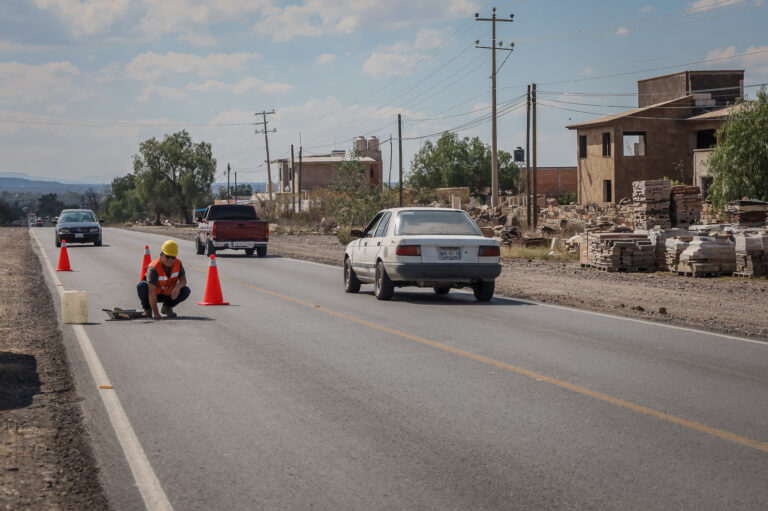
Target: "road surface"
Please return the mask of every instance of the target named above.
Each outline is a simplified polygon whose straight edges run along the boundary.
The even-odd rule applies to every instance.
[[[108,321],[101,309],[116,306],[139,308],[135,288],[146,243],[155,258],[164,239],[152,234],[106,228],[103,247],[70,245],[68,253],[73,270],[46,277],[57,304],[60,289],[88,291],[89,324],[62,327],[105,488],[114,509],[329,509],[435,509],[766,509],[768,498],[768,344],[627,319],[497,297],[487,304],[477,303],[471,293],[453,292],[444,298],[416,288],[399,289],[391,302],[378,302],[367,285],[358,296],[343,293],[341,268],[275,257],[246,257],[240,252],[222,252],[216,259],[223,295],[229,306],[201,307],[209,260],[195,254],[192,241],[178,241],[192,296],[177,308],[178,320]],[[53,269],[59,259],[51,228],[32,230]]]

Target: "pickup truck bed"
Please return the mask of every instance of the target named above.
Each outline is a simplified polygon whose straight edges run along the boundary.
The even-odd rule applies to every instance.
[[[252,255],[255,251],[260,258],[266,256],[269,233],[268,222],[258,219],[254,207],[247,205],[224,204],[209,206],[203,216],[198,218],[198,234],[196,240],[197,253],[209,256],[220,250],[244,250],[247,255]]]

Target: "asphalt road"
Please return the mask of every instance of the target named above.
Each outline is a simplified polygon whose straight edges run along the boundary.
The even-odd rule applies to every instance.
[[[177,308],[178,320],[107,321],[102,307],[140,307],[135,290],[145,243],[156,257],[163,238],[150,234],[105,228],[103,247],[71,246],[68,251],[73,273],[56,272],[64,288],[88,291],[89,323],[83,328],[114,389],[99,390],[84,357],[74,327],[65,324],[63,330],[107,494],[115,510],[161,507],[147,499],[145,482],[129,463],[104,406],[106,393],[118,400],[167,502],[175,509],[465,510],[504,509],[767,509],[768,499],[768,344],[497,297],[487,304],[477,303],[471,293],[453,292],[445,298],[417,289],[398,290],[392,302],[378,302],[367,285],[355,296],[342,292],[342,269],[276,257],[258,258],[225,251],[216,258],[226,307],[201,307],[209,261],[195,254],[192,241],[178,242],[193,296]],[[58,259],[51,228],[33,230],[54,268]]]

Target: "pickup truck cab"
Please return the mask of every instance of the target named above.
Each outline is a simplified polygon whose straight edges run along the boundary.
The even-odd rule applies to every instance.
[[[244,250],[247,255],[251,255],[255,252],[260,257],[266,256],[269,233],[268,222],[259,219],[253,206],[242,204],[210,205],[202,216],[196,218],[198,225],[198,232],[196,238],[196,248],[197,254],[213,255],[220,250]]]

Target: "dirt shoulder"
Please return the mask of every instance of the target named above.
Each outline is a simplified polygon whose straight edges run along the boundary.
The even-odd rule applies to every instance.
[[[582,268],[578,262],[504,260],[502,274],[497,280],[496,293],[512,298],[519,298],[656,321],[687,327],[768,341],[768,279],[747,280],[727,277],[715,278],[681,277],[668,272],[644,273],[607,273],[591,268]],[[274,235],[269,238],[269,254],[342,266],[344,249],[334,235]],[[188,228],[158,227],[134,227],[133,229],[193,240],[196,230]]]
[[[0,413],[0,509],[107,509],[107,501],[99,485],[97,470],[82,423],[81,409],[70,372],[54,305],[43,277],[41,265],[31,246],[28,228],[0,228],[0,259],[3,263],[0,273]]]

